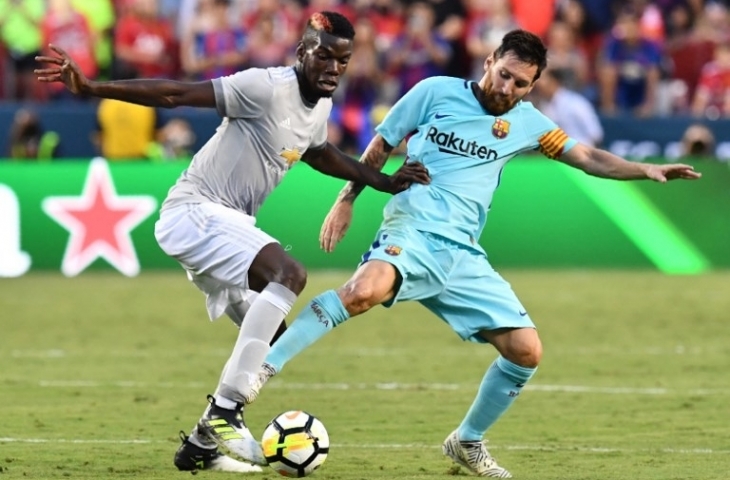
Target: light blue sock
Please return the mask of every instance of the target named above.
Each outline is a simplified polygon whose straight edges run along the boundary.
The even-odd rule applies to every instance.
[[[329,290],[314,298],[299,314],[287,329],[271,348],[265,360],[270,365],[279,373],[285,364],[336,326],[350,318],[349,314],[334,290]]]
[[[481,441],[487,429],[491,427],[515,400],[526,383],[534,374],[538,368],[528,368],[516,365],[500,355],[488,369],[482,381],[475,399],[457,431],[461,441]]]

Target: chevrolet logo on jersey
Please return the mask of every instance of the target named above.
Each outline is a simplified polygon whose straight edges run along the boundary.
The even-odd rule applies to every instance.
[[[492,126],[492,133],[496,138],[501,139],[505,138],[509,132],[510,124],[509,122],[499,118],[497,118]]]
[[[300,160],[301,156],[300,152],[299,152],[298,148],[289,149],[285,148],[278,154],[284,158],[289,166],[293,165],[296,162]]]
[[[457,136],[452,132],[446,133],[440,132],[436,127],[431,126],[426,135],[425,139],[439,146],[439,151],[443,153],[447,153],[464,157],[472,157],[484,160],[495,161],[498,159],[498,153],[494,150],[482,145],[477,144],[474,140],[468,141]]]

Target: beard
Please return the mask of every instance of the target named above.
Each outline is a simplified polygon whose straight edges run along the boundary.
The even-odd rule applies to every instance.
[[[510,100],[508,97],[501,94],[489,91],[483,92],[483,106],[494,116],[503,115],[513,108],[517,101],[518,100]]]
[[[493,84],[489,80],[484,89],[480,88],[478,89],[480,98],[480,102],[485,109],[493,116],[499,116],[506,113],[515,106],[519,99],[511,100],[509,97],[495,91],[494,91]]]

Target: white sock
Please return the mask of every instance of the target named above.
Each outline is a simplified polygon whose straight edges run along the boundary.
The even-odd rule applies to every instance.
[[[245,316],[245,320],[240,328],[238,337],[232,353],[224,372],[217,391],[219,395],[238,402],[243,402],[245,397],[250,391],[250,384],[256,377],[270,348],[269,344],[282,321],[290,311],[297,297],[292,291],[280,284],[270,283],[253,302]]]
[[[229,358],[224,366],[220,376],[218,386],[213,396],[216,400],[219,398],[223,397],[220,392],[220,387],[222,383],[228,369],[229,365],[231,362],[231,358]]]
[[[235,410],[237,406],[237,402],[220,394],[214,395],[215,401],[216,406],[224,409],[231,410]]]
[[[239,327],[240,327],[247,312],[258,296],[260,294],[252,290],[246,290],[245,294],[241,295],[238,291],[229,293],[229,305],[226,307],[225,312],[230,319]]]

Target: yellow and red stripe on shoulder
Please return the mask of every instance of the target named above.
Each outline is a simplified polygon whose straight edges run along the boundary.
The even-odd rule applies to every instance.
[[[541,136],[538,141],[539,143],[539,151],[549,158],[554,159],[559,158],[563,153],[564,148],[569,138],[567,134],[560,128],[556,128]]]

